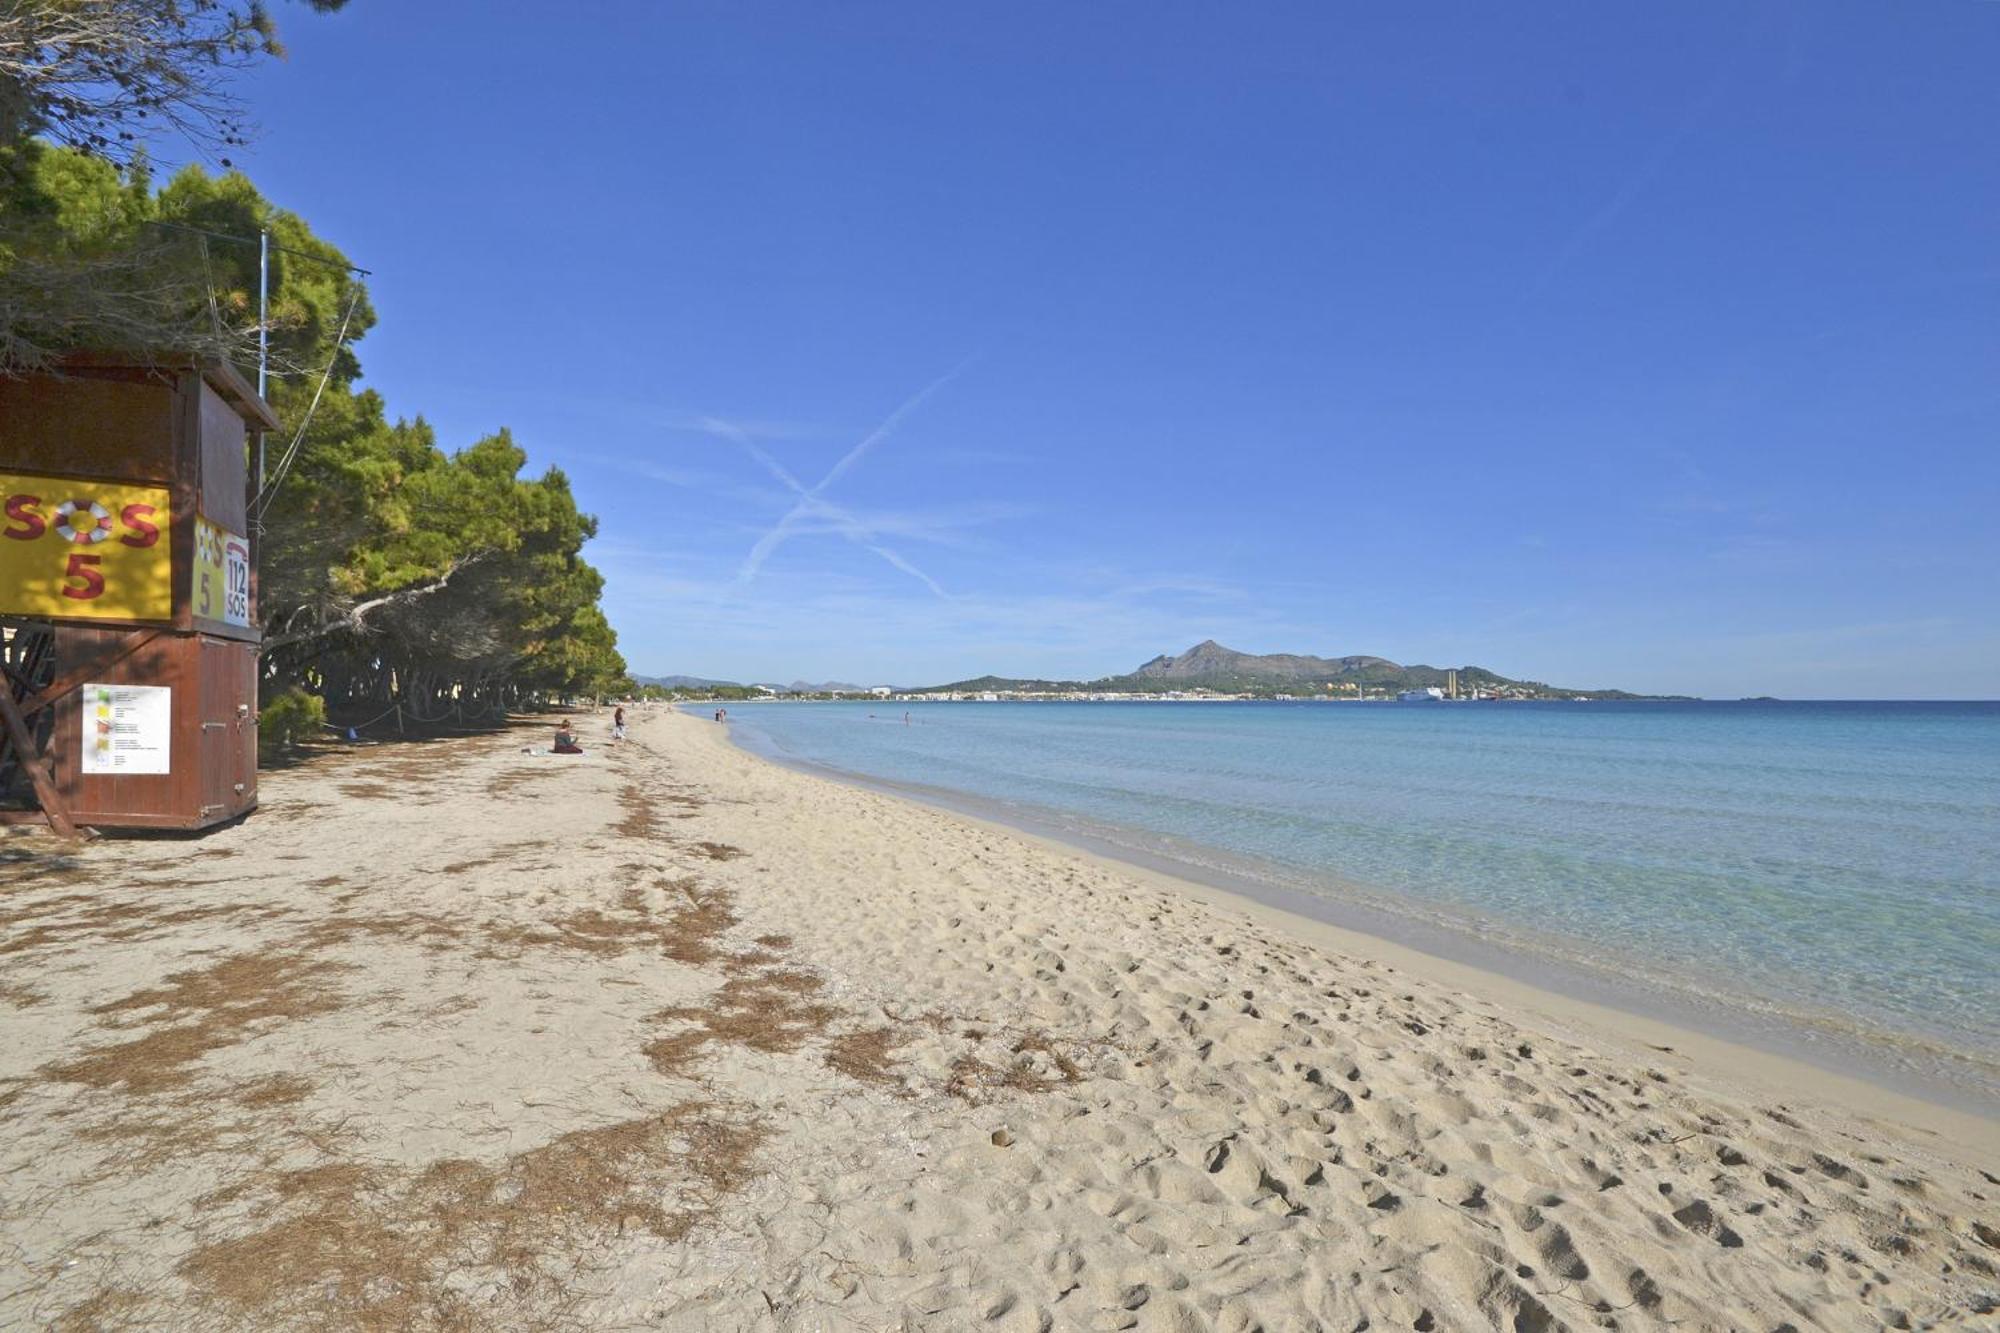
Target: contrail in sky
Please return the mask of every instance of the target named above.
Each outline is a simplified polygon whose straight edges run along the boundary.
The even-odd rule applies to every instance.
[[[958,377],[977,357],[968,357],[943,375],[927,385],[897,408],[873,431],[861,441],[829,471],[812,493],[818,495],[850,469],[868,452],[895,431],[903,421],[935,393]]]
[[[710,427],[741,444],[750,456],[799,497],[791,509],[753,545],[737,574],[738,583],[753,582],[764,563],[791,535],[802,520],[816,515],[833,523],[845,535],[900,570],[920,580],[941,597],[948,596],[937,582],[896,552],[878,542],[875,533],[846,510],[823,499],[823,492],[890,435],[930,397],[959,376],[977,357],[969,357],[903,402],[835,464],[816,486],[806,489],[793,474],[740,430],[726,422],[710,419]]]

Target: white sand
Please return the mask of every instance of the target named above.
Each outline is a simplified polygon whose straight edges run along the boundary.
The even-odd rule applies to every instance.
[[[955,816],[782,769],[736,751],[714,724],[653,712],[626,747],[569,760],[519,753],[529,736],[350,752],[266,779],[263,811],[201,842],[105,841],[65,856],[43,836],[0,840],[0,1327],[1430,1329],[1995,1327],[2000,1321],[2000,1189],[1994,1124],[1611,1014]]]

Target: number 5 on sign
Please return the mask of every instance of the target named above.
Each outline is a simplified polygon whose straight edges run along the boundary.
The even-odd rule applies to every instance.
[[[71,554],[68,559],[65,585],[62,590],[63,597],[79,600],[95,600],[104,594],[106,586],[104,577],[97,567],[102,564],[102,557],[93,555]]]

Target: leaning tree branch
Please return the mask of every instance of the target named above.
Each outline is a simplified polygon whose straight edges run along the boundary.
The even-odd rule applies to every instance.
[[[267,656],[274,651],[345,632],[365,634],[370,631],[369,617],[386,609],[403,607],[444,590],[458,573],[486,559],[492,552],[482,552],[455,562],[437,578],[357,603],[339,611],[329,619],[308,629],[289,631],[264,639],[260,654]]]

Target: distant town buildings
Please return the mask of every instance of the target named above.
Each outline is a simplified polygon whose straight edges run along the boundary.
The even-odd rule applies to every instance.
[[[1537,683],[1504,681],[1469,686],[1461,680],[1461,669],[1442,669],[1443,685],[1404,689],[1388,684],[1306,678],[1267,693],[1254,690],[1239,692],[1193,685],[1182,688],[1139,689],[1094,687],[1088,684],[1064,688],[983,688],[916,690],[884,686],[820,689],[805,687],[787,689],[768,685],[676,688],[671,690],[649,685],[644,692],[648,697],[754,699],[810,701],[831,700],[921,702],[1231,702],[1253,700],[1298,703],[1365,703],[1494,702],[1560,698],[1588,702],[1588,696],[1559,693]]]

